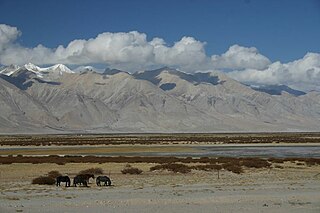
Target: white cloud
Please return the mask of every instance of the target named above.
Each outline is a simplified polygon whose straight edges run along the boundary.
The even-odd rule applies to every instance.
[[[220,56],[218,55],[212,55],[211,59],[215,68],[239,69],[249,68],[256,69],[264,69],[271,63],[269,59],[265,56],[261,55],[255,47],[249,47],[251,48],[243,47],[238,45],[234,45],[227,49],[229,50]]]
[[[165,40],[161,38],[154,38],[148,41],[146,34],[135,31],[130,32],[110,33],[108,32],[100,34],[97,37],[86,40],[73,40],[65,47],[61,45],[54,49],[48,48],[40,44],[33,48],[26,48],[17,43],[17,38],[22,34],[16,27],[0,24],[0,64],[6,65],[15,64],[21,65],[30,62],[38,65],[62,63],[68,65],[105,64],[111,67],[132,72],[139,70],[150,69],[162,66],[169,66],[178,68],[187,72],[194,72],[198,70],[227,69],[236,70],[228,73],[229,75],[242,82],[254,84],[285,84],[293,87],[299,89],[307,90],[316,89],[320,90],[320,54],[314,53],[308,53],[301,59],[285,64],[279,62],[271,63],[269,59],[263,55],[254,47],[244,47],[237,45],[233,45],[226,52],[221,55],[208,56],[205,50],[206,43],[199,41],[192,37],[184,37],[179,41],[175,42],[172,46],[166,44]]]
[[[250,84],[284,84],[292,87],[296,89],[300,89],[305,91],[314,90],[320,90],[320,54],[316,53],[307,53],[303,58],[295,61],[284,64],[277,62],[270,64],[267,68],[263,70],[251,69],[246,69],[242,71],[235,71],[228,73],[228,75],[242,82]]]
[[[0,51],[2,51],[7,45],[16,40],[19,35],[21,35],[21,33],[16,27],[12,27],[4,24],[0,24]]]
[[[154,47],[155,63],[170,66],[179,66],[185,69],[189,70],[206,69],[210,68],[209,63],[210,63],[206,54],[204,48],[205,43],[198,41],[191,37],[184,37],[179,41],[177,42],[171,47],[166,46],[164,40],[157,38],[150,42]]]
[[[208,68],[209,57],[207,57],[204,48],[205,44],[191,37],[184,37],[179,41],[175,43],[172,47],[168,46],[162,38],[155,38],[148,42],[146,34],[135,31],[124,33],[110,33],[108,32],[100,34],[95,38],[87,40],[72,40],[66,47],[60,46],[54,49],[47,48],[42,45],[32,48],[27,48],[13,43],[20,34],[16,28],[5,25],[1,25],[4,30],[0,37],[0,45],[4,47],[0,51],[0,63],[5,65],[14,64],[24,64],[29,62],[40,65],[43,64],[53,64],[57,63],[74,64],[104,63],[116,68],[128,69],[129,71],[133,71],[141,69],[146,69],[157,66],[173,66],[190,71],[202,68]]]

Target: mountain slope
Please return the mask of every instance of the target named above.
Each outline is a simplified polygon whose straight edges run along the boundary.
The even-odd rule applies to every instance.
[[[296,95],[283,92],[277,95],[273,95],[253,89],[249,86],[240,83],[219,72],[189,74],[169,68],[165,68],[131,74],[124,71],[108,69],[103,73],[98,73],[91,69],[84,68],[78,72],[73,72],[62,65],[58,65],[47,68],[40,68],[31,64],[21,67],[13,66],[5,68],[6,75],[0,74],[0,102],[1,106],[0,119],[0,129],[2,133],[28,132],[168,132],[265,131],[319,131],[320,111],[320,93],[315,91],[306,94]]]
[[[57,129],[57,122],[56,118],[50,112],[50,111],[24,91],[7,82],[2,78],[0,74],[0,104],[1,108],[0,113],[0,118],[1,122],[0,126],[1,132],[5,133],[6,132],[26,133],[31,132],[49,132],[53,129]]]
[[[282,96],[280,97],[274,97],[265,93],[256,91],[247,86],[240,83],[219,72],[207,73],[196,73],[193,75],[187,74],[171,69],[164,68],[159,70],[136,73],[136,77],[150,81],[162,89],[164,85],[174,85],[169,89],[165,89],[169,94],[176,97],[185,102],[195,106],[199,109],[215,115],[219,114],[225,120],[229,118],[237,119],[236,123],[240,123],[245,119],[245,124],[242,128],[248,125],[253,124],[257,126],[261,125],[273,124],[277,128],[290,127],[293,129],[306,125],[306,128],[314,128],[319,119],[319,108],[308,106],[298,98]],[[305,119],[305,114],[298,108],[310,108],[309,118]],[[288,102],[289,100],[297,105],[293,109]],[[202,78],[196,77],[201,76]]]

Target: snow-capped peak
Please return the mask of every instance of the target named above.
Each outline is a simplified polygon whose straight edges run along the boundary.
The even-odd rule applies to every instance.
[[[73,71],[72,71],[66,66],[62,64],[57,64],[50,67],[44,68],[42,69],[45,69],[47,71],[51,70],[56,71],[69,73],[73,73]]]
[[[11,65],[3,67],[0,68],[0,74],[3,74],[9,76],[15,72],[20,69],[20,66],[11,64]]]
[[[31,71],[35,72],[39,72],[41,69],[41,68],[31,63],[27,63],[29,64],[25,64],[23,67],[28,70]]]

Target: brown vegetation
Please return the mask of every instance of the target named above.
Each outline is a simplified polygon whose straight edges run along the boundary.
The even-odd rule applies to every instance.
[[[103,174],[103,169],[99,168],[88,168],[90,169],[83,170],[78,173],[79,174],[91,174],[98,175]]]
[[[240,160],[240,162],[239,162],[241,166],[244,166],[248,168],[267,168],[271,166],[271,163],[264,159],[258,158],[247,158]]]
[[[129,164],[127,164],[124,169],[121,170],[121,173],[124,174],[137,174],[137,175],[142,173],[143,171],[141,169],[133,167]]]
[[[226,170],[234,173],[239,174],[243,173],[243,169],[242,169],[241,165],[237,164],[234,164],[232,162],[228,163],[222,164],[222,168]]]
[[[161,170],[166,170],[171,171],[175,173],[187,173],[191,172],[191,168],[186,165],[182,164],[173,163],[169,163],[167,164],[163,164],[151,167],[150,170],[150,171]]]
[[[229,157],[209,158],[208,157],[202,158],[194,158],[186,157],[188,158],[168,157],[125,157],[121,156],[117,157],[109,157],[87,156],[84,157],[80,156],[56,156],[52,155],[50,156],[43,156],[39,157],[23,156],[20,157],[16,156],[0,156],[0,164],[23,163],[30,163],[34,164],[45,163],[54,163],[58,164],[73,163],[111,163],[109,162],[118,163],[156,163],[160,164],[179,163],[190,163],[215,164],[220,164],[231,163],[236,165],[243,166],[249,168],[257,168],[270,167],[272,163],[280,163],[296,161],[303,162],[310,166],[315,165],[320,165],[320,159],[314,158],[279,158],[281,159],[273,158],[268,159],[254,158],[233,158]]]
[[[51,177],[55,179],[60,176],[62,176],[62,174],[58,171],[54,170],[49,172],[48,173],[48,177]]]
[[[53,177],[47,176],[42,176],[35,178],[32,180],[32,184],[47,185],[54,185],[55,183],[55,179]]]
[[[240,134],[239,133],[233,134],[198,134],[162,134],[120,135],[66,135],[58,136],[54,135],[36,136],[4,136],[0,137],[0,145],[9,145],[28,146],[32,145],[37,146],[48,146],[55,145],[59,146],[68,145],[108,145],[131,144],[167,144],[171,143],[173,144],[186,143],[190,144],[195,143],[197,144],[202,143],[221,143],[225,144],[236,143],[236,144],[253,143],[257,144],[262,143],[319,143],[320,133],[279,133],[251,134],[246,133]]]

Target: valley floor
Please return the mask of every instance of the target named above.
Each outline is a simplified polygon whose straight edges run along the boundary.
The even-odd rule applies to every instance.
[[[135,163],[130,165],[144,170],[141,175],[125,175],[120,172],[125,167],[126,163],[104,163],[100,164],[88,163],[69,163],[64,165],[50,164],[0,164],[0,192],[0,212],[84,212],[291,212],[320,212],[320,165],[310,166],[289,162],[279,164],[274,164],[272,169],[247,169],[241,174],[235,174],[224,170],[220,172],[220,176],[218,180],[216,171],[207,172],[203,171],[195,171],[185,174],[174,173],[166,171],[149,171],[150,167],[157,164],[145,163]],[[89,188],[81,187],[75,187],[32,185],[31,180],[40,175],[44,175],[50,171],[56,170],[73,178],[80,170],[96,167],[103,169],[106,174],[111,176],[112,186],[108,187],[97,187],[92,180]]]

